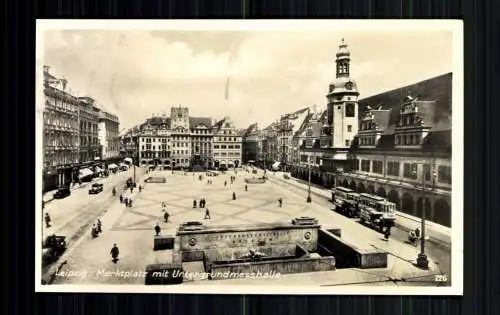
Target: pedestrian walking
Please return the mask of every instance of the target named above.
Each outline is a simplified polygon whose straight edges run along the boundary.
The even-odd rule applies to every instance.
[[[114,243],[112,248],[110,252],[112,259],[113,263],[117,263],[119,259],[118,258],[119,253],[119,249],[116,244],[117,243]]]
[[[232,200],[236,200],[236,195],[234,191],[232,195]]]
[[[248,187],[246,183],[245,186],[245,191],[248,191]]]
[[[224,184],[225,188],[227,185],[227,181],[225,179]]]
[[[385,240],[387,241],[389,240],[391,227],[389,226],[385,228],[384,235]]]
[[[195,198],[193,201],[193,208],[197,208],[197,201]],[[201,200],[200,202],[200,208],[201,206]]]
[[[49,214],[47,213],[45,213],[44,219],[46,224],[46,228],[50,228],[51,226],[51,218]]]
[[[97,222],[97,231],[98,233],[102,233],[102,223],[98,217]]]
[[[161,230],[160,225],[159,227],[159,223],[156,223],[155,228],[154,226],[155,233],[156,231],[156,236],[158,236],[160,234]]]
[[[210,212],[208,208],[206,208],[204,219],[206,220],[211,218],[210,216]]]
[[[169,216],[170,216],[168,212],[166,210],[164,214],[164,219],[165,223],[168,223]]]
[[[123,203],[123,199],[124,199],[122,194],[120,194],[119,199],[120,199],[120,203]]]
[[[280,197],[278,200],[279,204],[279,207],[282,207],[283,201],[284,200]]]

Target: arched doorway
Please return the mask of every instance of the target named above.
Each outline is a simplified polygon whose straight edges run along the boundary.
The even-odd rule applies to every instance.
[[[142,165],[146,165],[146,161],[144,160],[142,160],[141,163]]]
[[[408,214],[413,215],[415,214],[415,208],[413,196],[409,193],[404,193],[402,197],[402,202],[401,211]]]
[[[384,188],[383,187],[379,187],[376,192],[376,195],[381,196],[379,197],[387,198],[386,192]]]
[[[368,184],[367,191],[369,194],[374,194],[375,192],[374,186],[370,184],[369,186]]]
[[[439,199],[434,202],[434,217],[429,220],[431,220],[439,224],[449,227],[451,227],[451,210],[450,206],[448,202],[442,198]]]
[[[396,207],[398,211],[401,211],[401,205],[398,192],[394,190],[391,190],[388,195],[387,199],[392,202],[396,204]]]
[[[348,186],[350,188],[355,191],[356,191],[356,183],[353,179]]]
[[[342,186],[348,188],[349,186],[347,179],[344,179],[342,182]]]
[[[425,205],[425,219],[428,220],[432,220],[431,217],[432,212],[431,209],[431,203],[429,199],[429,198],[426,197],[425,200],[426,200]],[[423,204],[422,202],[423,198],[421,197],[419,197],[417,201],[416,214],[417,217],[421,218],[422,216],[422,208]]]
[[[363,183],[359,183],[357,188],[357,192],[361,193],[365,193],[366,191],[365,185]]]

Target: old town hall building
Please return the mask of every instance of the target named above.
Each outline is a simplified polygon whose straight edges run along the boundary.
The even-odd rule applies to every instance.
[[[310,168],[312,182],[328,189],[336,185],[352,188],[358,192],[365,192],[382,196],[396,203],[399,212],[420,217],[422,210],[423,189],[425,186],[425,215],[428,220],[446,226],[451,227],[451,119],[452,107],[451,93],[452,72],[366,98],[358,100],[360,92],[354,78],[350,76],[351,57],[348,47],[343,40],[336,55],[336,77],[329,85],[326,97],[326,109],[320,113],[309,113],[291,141],[295,158],[286,160],[287,168],[294,177],[307,180]],[[263,156],[268,156],[266,143],[276,142],[275,136],[262,134]],[[265,161],[269,166],[274,161]],[[252,155],[245,151],[243,155]]]

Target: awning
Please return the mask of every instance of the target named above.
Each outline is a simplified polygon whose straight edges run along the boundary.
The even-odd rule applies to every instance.
[[[113,164],[108,165],[108,169],[115,169],[119,167],[117,165],[113,163]]]
[[[125,157],[124,162],[132,164],[133,162],[132,158],[126,158]]]
[[[91,170],[87,168],[84,168],[79,170],[79,177],[80,179],[94,174]]]
[[[275,162],[272,166],[273,169],[277,169],[279,167],[280,163],[281,162]]]

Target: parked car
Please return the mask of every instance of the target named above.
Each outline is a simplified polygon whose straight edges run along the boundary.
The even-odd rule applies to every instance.
[[[69,187],[70,186],[62,186],[57,189],[57,190],[53,195],[54,199],[61,199],[66,197],[70,195],[71,195],[71,191]]]
[[[94,183],[89,190],[89,194],[97,194],[103,191],[103,184],[101,183]]]
[[[52,263],[58,259],[62,255],[66,249],[66,245],[65,236],[61,236],[51,235],[53,236],[48,236],[42,244],[42,265],[45,266]]]

